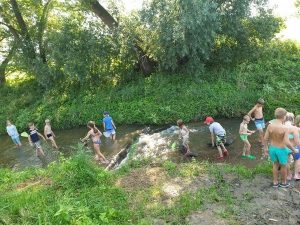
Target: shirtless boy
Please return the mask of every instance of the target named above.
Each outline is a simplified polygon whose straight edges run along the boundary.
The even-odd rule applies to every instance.
[[[53,147],[57,149],[58,149],[58,147],[54,138],[55,138],[55,136],[54,132],[53,132],[51,127],[50,120],[48,119],[45,120],[44,134],[47,140],[48,138],[51,142]]]
[[[288,135],[290,133],[290,129],[282,124],[284,123],[287,112],[284,108],[277,108],[275,111],[275,116],[276,120],[271,124],[267,128],[264,138],[265,148],[265,154],[267,155],[269,154],[271,159],[273,163],[273,187],[281,187],[286,188],[291,185],[287,182],[287,166],[289,153],[291,153],[290,148],[295,154],[296,150],[292,145],[289,140]],[[281,170],[281,182],[279,185],[278,178],[278,170],[281,166],[280,172]],[[269,149],[267,147],[268,140],[270,142]]]
[[[255,124],[256,127],[259,133],[259,140],[263,146],[264,133],[263,130],[265,127],[265,123],[263,113],[263,106],[265,102],[264,101],[262,98],[259,98],[257,101],[255,106],[249,111],[247,115],[249,115],[252,120],[254,120]],[[252,118],[252,115],[254,115],[254,118]]]

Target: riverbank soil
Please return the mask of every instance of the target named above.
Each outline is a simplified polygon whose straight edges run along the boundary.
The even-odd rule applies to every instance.
[[[271,164],[267,163],[259,168],[265,168],[255,172],[238,166],[234,169],[229,169],[229,166],[221,163],[213,165],[194,161],[187,163],[174,163],[170,161],[166,161],[161,165],[148,165],[144,167],[132,169],[128,173],[117,180],[116,184],[127,192],[129,197],[131,210],[139,212],[145,224],[174,224],[213,225],[236,224],[241,225],[248,224],[252,225],[277,224],[300,224],[300,182],[292,182],[290,188],[274,188],[271,186],[272,180],[271,168]]]

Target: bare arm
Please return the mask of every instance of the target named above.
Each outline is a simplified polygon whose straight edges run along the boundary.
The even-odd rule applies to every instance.
[[[47,131],[46,126],[45,125],[44,130],[44,135],[48,140],[47,134],[46,130]]]
[[[249,117],[253,120],[252,115],[253,113],[256,109],[256,105],[246,114],[250,116]]]
[[[90,131],[89,131],[86,136],[82,139],[81,140],[81,141],[85,141],[89,138],[91,134],[90,135]]]
[[[288,132],[289,134],[288,130],[285,132],[284,141],[285,142],[287,147],[293,151],[293,153],[296,153],[296,150],[295,149],[290,142],[289,138],[288,137]]]
[[[263,142],[265,155],[267,156],[268,154],[268,144],[270,133],[269,135],[269,130],[270,126],[268,126],[264,136]]]
[[[116,131],[116,127],[113,121],[114,120],[111,121],[114,128]]]
[[[38,132],[36,133],[44,140],[46,140],[44,136]]]
[[[212,132],[211,135],[211,140],[212,146],[215,146],[214,138],[214,134]]]
[[[298,128],[294,130],[293,135],[294,133],[294,138],[296,145],[300,147],[300,145],[299,132]]]
[[[105,123],[103,121],[103,125],[104,131],[106,130],[105,127]]]

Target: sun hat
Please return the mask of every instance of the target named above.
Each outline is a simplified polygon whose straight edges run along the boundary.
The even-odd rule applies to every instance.
[[[208,118],[207,116],[204,122],[204,124],[208,124],[214,122],[214,119],[212,117],[208,116]]]

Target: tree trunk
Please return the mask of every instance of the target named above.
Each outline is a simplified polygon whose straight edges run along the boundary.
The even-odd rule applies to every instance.
[[[10,50],[7,56],[2,62],[0,66],[0,85],[3,85],[6,81],[6,76],[5,78],[6,73],[6,69],[8,65],[8,64],[12,58],[15,50],[16,49],[16,45],[14,44]]]
[[[93,0],[89,1],[91,5],[90,5],[93,12],[110,28],[113,28],[118,27],[118,23],[109,13],[98,1],[99,0]],[[146,54],[143,50],[137,43],[139,39],[137,37],[136,39],[135,50],[138,56],[138,62],[139,68],[142,73],[146,75],[148,75],[153,72],[154,68],[154,63]]]

